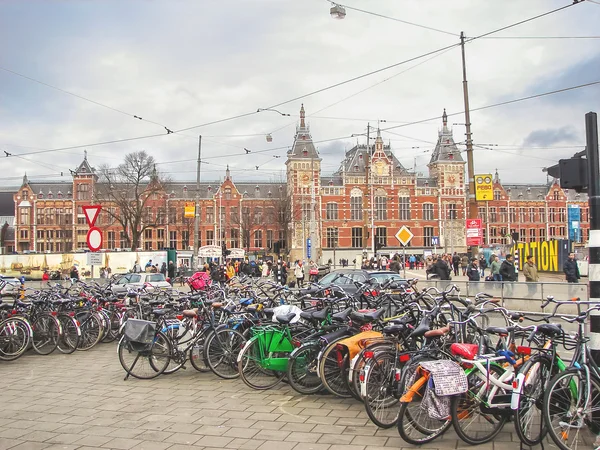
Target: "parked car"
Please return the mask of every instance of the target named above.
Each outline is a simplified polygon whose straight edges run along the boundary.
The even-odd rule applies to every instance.
[[[145,286],[148,291],[152,291],[156,289],[162,289],[171,290],[172,288],[171,284],[166,279],[162,273],[129,273],[120,277],[111,287],[113,294],[122,294],[127,293],[128,289],[132,288],[137,289]]]
[[[18,287],[20,283],[19,279],[2,275],[0,275],[0,281],[1,279],[0,285],[5,284],[1,282],[5,282],[8,283],[0,289],[0,296],[9,296],[18,291]]]
[[[313,294],[319,290],[333,285],[341,287],[346,293],[351,295],[356,293],[359,288],[353,281],[365,283],[372,278],[376,279],[378,284],[382,284],[391,278],[398,283],[407,282],[398,273],[387,271],[372,271],[361,269],[340,269],[332,271],[319,280],[318,287],[314,286],[301,290],[302,294]]]

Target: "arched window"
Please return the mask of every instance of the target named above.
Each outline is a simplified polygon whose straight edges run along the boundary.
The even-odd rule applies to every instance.
[[[363,195],[362,191],[358,188],[353,188],[350,194],[350,220],[363,220]]]
[[[379,188],[375,193],[375,220],[387,220],[387,192],[383,189]]]

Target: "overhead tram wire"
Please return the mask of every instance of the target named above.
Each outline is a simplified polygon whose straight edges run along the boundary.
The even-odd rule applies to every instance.
[[[394,64],[389,65],[379,69],[328,86],[268,107],[262,109],[273,109],[286,104],[329,90],[384,71],[452,48],[460,46],[460,42],[452,45],[446,46]],[[467,43],[505,30],[563,10],[583,2],[569,4],[515,23],[491,31],[475,37],[466,39]],[[152,138],[166,135],[162,133],[158,134],[135,137],[102,142],[98,143],[74,146],[35,152],[22,153],[23,156],[42,153],[103,145]],[[254,115],[260,112],[253,109],[253,111],[193,126],[172,131],[167,134],[177,133],[233,120]],[[388,128],[389,129],[411,125],[437,119],[437,117],[434,118]]]

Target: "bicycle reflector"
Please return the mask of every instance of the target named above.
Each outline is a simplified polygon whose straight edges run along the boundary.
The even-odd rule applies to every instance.
[[[181,321],[182,319],[183,321],[184,316],[182,315],[177,315],[176,318]]]
[[[75,317],[75,312],[72,311],[68,313],[68,316],[71,317]]]
[[[399,356],[399,361],[405,363],[403,362],[408,362],[410,359],[410,354],[403,354]]]
[[[523,346],[517,346],[516,350],[517,352],[518,353],[524,355],[530,355],[531,353],[531,347]]]
[[[374,352],[372,351],[365,351],[364,354],[364,358],[367,359],[372,359],[374,356]]]
[[[58,311],[51,311],[50,314],[55,317],[56,317],[58,313],[56,312]]]

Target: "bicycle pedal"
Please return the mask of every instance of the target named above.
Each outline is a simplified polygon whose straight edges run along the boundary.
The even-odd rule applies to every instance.
[[[188,368],[184,365],[180,367],[182,368],[181,369],[185,370]]]

